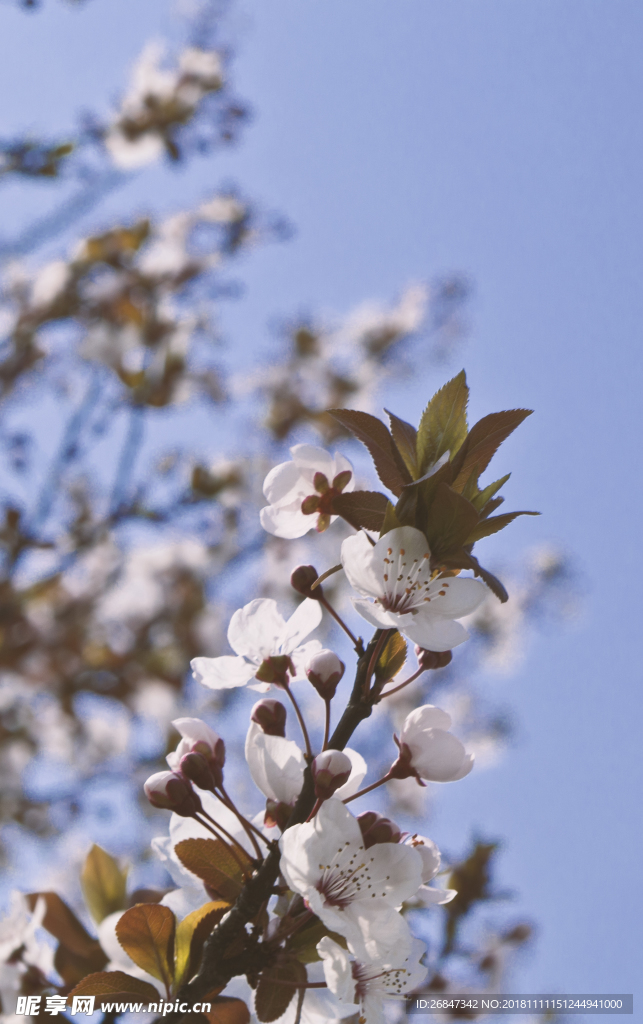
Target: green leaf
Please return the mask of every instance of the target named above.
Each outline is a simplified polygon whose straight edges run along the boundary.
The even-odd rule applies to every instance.
[[[535,516],[541,514],[537,512],[521,511],[511,513],[507,513],[482,520],[472,531],[466,541],[466,544],[472,544],[484,537],[489,536],[503,529],[517,517],[523,515]]]
[[[421,475],[437,462],[442,455],[449,451],[452,457],[463,443],[467,434],[467,426],[466,411],[469,393],[464,369],[458,375],[444,385],[431,399],[420,421],[417,440],[417,463]]]
[[[151,984],[120,971],[110,971],[91,974],[85,977],[67,996],[68,1004],[72,1004],[74,996],[95,995],[99,1005],[107,1001],[140,1001],[158,1004],[160,996],[156,988]]]
[[[445,557],[462,546],[478,522],[480,516],[473,505],[445,483],[440,483],[430,509],[428,521],[425,530],[432,556],[432,564],[440,564]]]
[[[392,437],[395,445],[412,479],[416,479],[420,474],[417,461],[417,430],[412,425],[397,417],[389,411],[385,410],[389,417]]]
[[[472,471],[476,469],[478,477],[484,472],[501,443],[531,414],[533,410],[517,409],[490,414],[476,423],[469,433],[454,462],[454,468],[457,475],[453,486],[460,490],[464,487]]]
[[[469,552],[462,548],[458,551],[452,553],[444,559],[443,563],[446,568],[452,568],[469,569],[473,570],[475,575],[480,577],[491,590],[499,599],[503,604],[507,601],[509,596],[502,583],[490,572],[481,566],[476,558]]]
[[[202,880],[213,895],[232,904],[241,892],[244,882],[242,871],[237,861],[226,844],[219,840],[195,838],[184,840],[176,845],[175,852],[186,868]],[[241,860],[245,868],[252,869],[252,862],[248,856],[235,849],[236,856]]]
[[[183,983],[191,978],[198,968],[205,941],[216,924],[220,921],[231,905],[225,901],[219,900],[207,903],[189,914],[177,924],[175,942],[175,969],[176,989],[178,990]]]
[[[87,906],[94,920],[99,923],[110,914],[126,907],[126,887],[127,871],[121,869],[115,859],[97,845],[93,845],[84,863],[81,874],[81,885]]]
[[[371,415],[357,410],[335,409],[328,412],[366,446],[372,457],[379,477],[383,484],[397,496],[401,494],[402,489],[406,483],[410,482],[411,477],[395,445],[388,429],[382,421]]]
[[[161,981],[170,992],[174,973],[174,945],[176,920],[171,910],[160,904],[139,904],[124,913],[116,924],[116,934],[120,944],[137,966]]]
[[[399,632],[395,630],[386,642],[375,667],[375,679],[377,684],[383,685],[392,679],[401,669],[406,661],[407,647],[405,639]]]
[[[380,536],[383,536],[391,530],[398,528],[402,525],[399,520],[396,513],[395,506],[390,502],[388,502],[380,533]]]
[[[354,491],[348,493],[335,496],[332,502],[332,512],[341,516],[352,526],[357,529],[363,528],[377,532],[381,531],[387,507],[390,503],[387,497],[379,492],[369,491]]]
[[[482,511],[486,505],[503,486],[509,479],[512,473],[509,473],[493,482],[479,492],[475,498],[470,499],[478,510]]]
[[[265,1024],[275,1021],[285,1013],[298,987],[307,983],[307,973],[304,964],[294,958],[288,958],[276,963],[262,972],[259,978],[255,998],[255,1008],[258,1019]]]

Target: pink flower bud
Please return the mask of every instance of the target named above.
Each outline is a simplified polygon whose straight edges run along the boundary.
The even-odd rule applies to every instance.
[[[285,737],[285,727],[287,714],[286,709],[282,703],[274,699],[266,698],[256,703],[251,710],[250,719],[261,727],[262,730],[265,734],[274,736]]]
[[[169,809],[180,816],[189,817],[202,810],[201,802],[198,796],[193,790],[190,782],[175,772],[164,771],[153,774],[145,783],[144,788],[145,794],[152,805],[158,808]]]
[[[341,751],[327,750],[317,756],[312,762],[311,769],[315,786],[315,794],[320,800],[325,800],[332,796],[334,792],[347,782],[352,770],[352,764],[348,756]]]
[[[452,651],[434,652],[415,645],[415,653],[420,667],[425,670],[437,669],[444,667],[450,663],[452,659]]]
[[[304,596],[316,600],[320,600],[322,595],[322,589],[320,584],[315,590],[311,590],[311,586],[315,582],[319,575],[316,569],[310,565],[302,565],[295,568],[291,575],[290,584],[296,591]]]
[[[345,671],[345,665],[332,650],[323,649],[312,657],[307,663],[306,672],[308,679],[323,699],[328,700],[333,699],[337,686]]]
[[[212,771],[207,759],[200,753],[196,751],[191,751],[181,757],[179,765],[181,774],[195,784],[200,789],[206,790],[214,792],[217,785],[220,785],[222,781],[222,773],[219,773],[218,779]]]
[[[182,736],[176,751],[168,756],[168,765],[175,771],[180,771],[202,788],[210,789],[211,785],[204,785],[183,769],[183,758],[189,754],[195,754],[202,757],[215,785],[221,785],[223,781],[223,767],[225,763],[225,744],[222,738],[202,720],[189,718],[176,719],[172,723]],[[194,760],[192,771],[198,772],[203,782],[208,778],[199,764],[198,760]],[[185,762],[189,765],[193,762]]]
[[[357,816],[357,821],[361,830],[365,848],[367,849],[376,844],[385,843],[399,843],[402,834],[400,828],[390,819],[375,811],[367,811]]]
[[[266,802],[266,807],[264,819],[264,825],[267,827],[277,827],[283,832],[287,826],[293,809],[293,805],[268,798]]]

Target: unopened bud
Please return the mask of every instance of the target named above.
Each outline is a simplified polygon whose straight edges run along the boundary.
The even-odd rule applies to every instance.
[[[268,798],[266,802],[266,807],[264,819],[264,825],[267,827],[278,827],[282,832],[286,829],[292,813],[293,808],[290,804],[278,801]]]
[[[319,574],[315,568],[311,565],[300,565],[292,572],[290,581],[292,586],[296,591],[304,596],[320,601],[322,594],[321,584],[313,590],[311,589],[312,585],[318,578]]]
[[[345,671],[345,666],[335,653],[327,649],[323,649],[312,657],[308,662],[306,668],[306,675],[313,686],[324,700],[329,700],[334,697],[337,686]]]
[[[443,652],[435,652],[416,646],[415,651],[419,666],[425,670],[437,669],[445,667],[452,661],[452,651],[448,650]]]
[[[285,737],[285,727],[287,714],[286,709],[281,702],[273,699],[266,698],[256,703],[253,707],[250,714],[250,719],[261,727],[262,730],[265,734],[274,736]]]
[[[411,777],[415,777],[420,785],[425,786],[419,777],[418,773],[412,764],[412,754],[408,745],[403,742],[401,744],[398,738],[395,734],[394,738],[399,750],[399,756],[391,767],[388,773],[388,778],[403,779]]]
[[[399,843],[402,834],[398,825],[390,819],[375,811],[367,811],[357,816],[357,821],[361,830],[365,848],[369,848],[373,845],[383,843]]]
[[[315,788],[315,795],[322,800],[328,799],[333,793],[347,782],[352,770],[352,764],[348,756],[341,751],[333,750],[326,750],[317,756],[313,761],[311,767]]]
[[[255,674],[255,678],[262,682],[271,683],[278,686],[287,687],[289,682],[288,673],[294,677],[296,671],[290,657],[286,655],[275,655],[269,657],[263,661]]]
[[[219,771],[219,779],[216,778],[206,757],[198,752],[194,751],[186,754],[180,759],[180,768],[181,774],[195,784],[200,789],[207,790],[214,792],[216,786],[221,784],[222,780],[222,773]]]
[[[164,771],[153,774],[145,783],[144,788],[145,794],[152,805],[158,808],[169,809],[180,816],[190,817],[202,809],[201,800],[192,788],[189,781],[175,772]]]

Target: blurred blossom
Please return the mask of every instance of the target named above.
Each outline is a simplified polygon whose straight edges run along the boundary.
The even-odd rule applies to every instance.
[[[223,71],[220,55],[214,51],[206,51],[191,47],[182,51],[174,68],[163,66],[165,47],[160,41],[152,41],[145,46],[133,70],[130,88],[124,97],[119,111],[105,138],[105,144],[115,164],[124,169],[134,169],[156,160],[166,152],[175,160],[179,155],[175,135],[176,131],[193,117],[199,104],[207,94],[220,90],[223,85]]]

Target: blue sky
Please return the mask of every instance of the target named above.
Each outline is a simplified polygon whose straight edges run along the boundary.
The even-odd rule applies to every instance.
[[[521,991],[637,992],[640,975],[640,639],[641,369],[643,323],[642,78],[643,7],[635,0],[396,0],[246,0],[232,15],[238,89],[255,110],[240,147],[177,174],[160,167],[140,176],[106,201],[87,223],[101,225],[120,212],[148,203],[168,210],[200,198],[222,181],[236,180],[247,194],[290,217],[297,230],[292,242],[259,250],[239,267],[247,295],[224,312],[223,328],[241,345],[269,347],[268,320],[303,309],[341,312],[367,298],[391,299],[409,282],[449,271],[464,271],[475,282],[471,338],[464,353],[475,417],[499,408],[527,405],[537,411],[498,456],[497,473],[515,470],[507,492],[512,507],[541,509],[541,519],[523,519],[486,545],[486,553],[518,554],[528,544],[551,539],[569,549],[582,571],[584,617],[574,628],[551,629],[533,644],[529,661],[502,693],[518,716],[518,743],[501,765],[443,793],[432,834],[445,848],[460,848],[472,824],[505,838],[501,884],[520,892],[520,907],[541,925],[537,947],[516,981]],[[4,5],[0,14],[0,92],[4,98],[0,135],[24,128],[62,132],[74,123],[79,101],[103,111],[122,85],[128,67],[147,37],[176,33],[179,24],[166,0],[91,0],[79,11],[51,1],[34,17]],[[10,235],[50,201],[45,190],[12,186],[0,193],[2,235]],[[440,380],[434,369],[412,389],[392,396],[391,405],[413,421]]]

